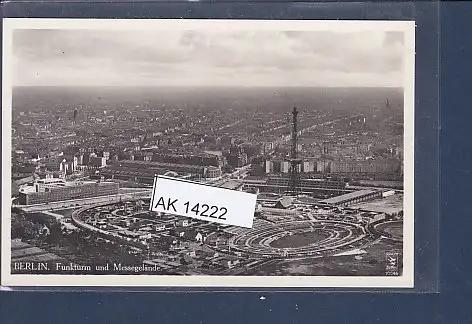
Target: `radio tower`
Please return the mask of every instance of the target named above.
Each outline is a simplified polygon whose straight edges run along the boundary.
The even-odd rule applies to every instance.
[[[289,175],[290,173],[289,186],[289,193],[292,195],[296,195],[300,193],[300,180],[299,165],[301,164],[301,160],[298,157],[297,151],[298,145],[298,137],[297,120],[298,112],[296,107],[294,107],[292,113],[292,122],[291,145],[290,166]]]

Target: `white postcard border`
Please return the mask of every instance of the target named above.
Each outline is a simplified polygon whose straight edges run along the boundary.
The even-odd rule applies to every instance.
[[[415,111],[414,107],[415,27],[414,21],[356,21],[322,20],[315,21],[301,20],[210,20],[162,19],[156,20],[102,19],[46,19],[8,18],[3,20],[2,101],[2,164],[3,184],[2,189],[1,286],[92,286],[137,287],[141,286],[158,287],[180,286],[185,287],[230,287],[293,288],[302,287],[325,288],[414,288],[414,133]],[[404,209],[403,232],[403,275],[398,277],[336,276],[179,276],[157,275],[33,275],[11,274],[11,187],[8,181],[11,177],[12,66],[12,34],[15,29],[70,29],[135,30],[250,30],[327,31],[351,32],[372,30],[401,31],[405,36],[404,71]]]

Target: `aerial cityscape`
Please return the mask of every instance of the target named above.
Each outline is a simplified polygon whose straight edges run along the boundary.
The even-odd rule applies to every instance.
[[[305,80],[302,85],[265,82],[271,78],[259,78],[260,84],[245,84],[243,79],[217,85],[221,72],[209,72],[202,85],[187,83],[175,85],[176,79],[167,86],[159,83],[144,85],[134,79],[128,84],[93,84],[60,82],[60,63],[51,61],[50,72],[40,80],[30,78],[16,83],[12,90],[11,169],[11,274],[74,274],[294,276],[401,276],[403,267],[404,113],[404,90],[401,84],[384,85],[389,73],[379,67],[379,82],[348,84],[322,86]],[[189,180],[213,186],[257,194],[257,202],[252,229],[150,211],[150,198],[155,175]],[[21,51],[27,41],[37,36],[34,31],[29,37],[20,34],[16,52],[32,67],[31,48]],[[195,48],[212,46],[198,37],[185,35],[181,39],[185,45],[192,41]],[[69,54],[72,49],[55,40],[48,45],[64,51],[76,60],[84,52]],[[384,46],[401,43],[401,37],[387,36]],[[74,34],[70,39],[79,48],[81,38]],[[297,39],[297,35],[290,34],[286,39]]]

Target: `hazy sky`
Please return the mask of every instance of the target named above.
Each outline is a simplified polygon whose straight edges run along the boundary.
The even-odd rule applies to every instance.
[[[315,86],[323,87],[402,86],[404,42],[402,33],[375,31],[353,33],[261,31],[257,32],[193,31],[138,32],[69,30],[15,30],[13,41],[14,66],[13,75],[13,85],[122,86]]]

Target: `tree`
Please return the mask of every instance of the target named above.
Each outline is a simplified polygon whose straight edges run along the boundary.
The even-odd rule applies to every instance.
[[[51,225],[49,234],[46,238],[46,242],[49,243],[53,244],[57,244],[61,242],[63,236],[62,233],[62,229],[60,224],[58,223],[54,223],[56,224]]]
[[[39,233],[37,229],[34,224],[30,221],[25,221],[23,224],[24,231],[23,236],[24,239],[33,239],[37,238]]]
[[[11,238],[14,239],[19,238],[23,238],[25,234],[25,229],[22,224],[18,219],[13,218],[12,220],[11,227]]]

